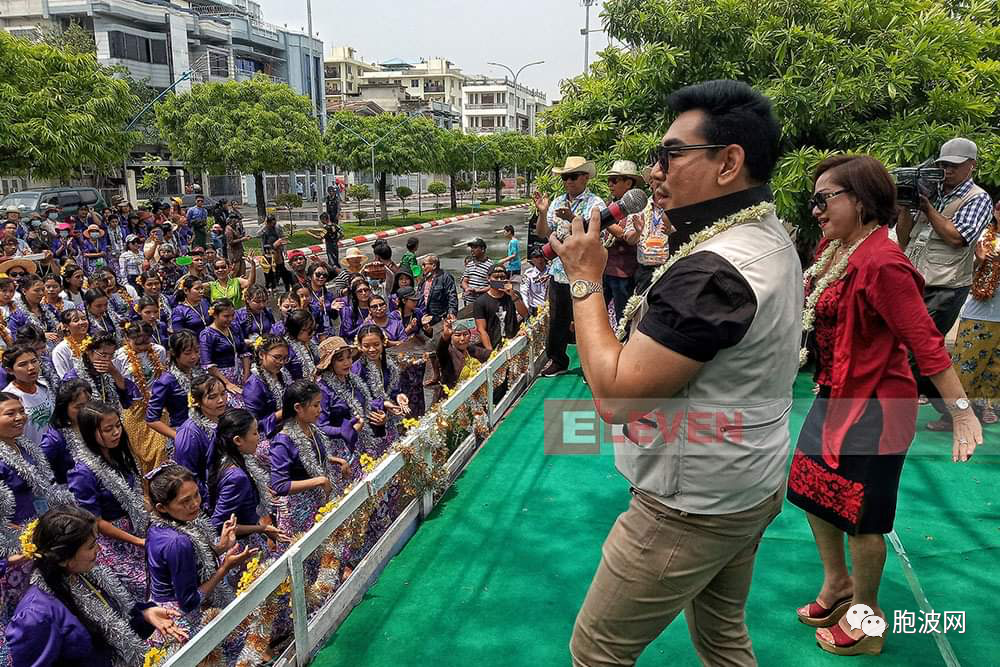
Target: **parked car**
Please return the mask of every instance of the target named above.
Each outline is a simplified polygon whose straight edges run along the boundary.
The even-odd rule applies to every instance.
[[[51,187],[17,192],[6,195],[0,202],[0,211],[14,205],[21,210],[22,217],[27,217],[34,211],[41,211],[42,204],[53,204],[62,208],[61,219],[76,214],[81,205],[86,205],[100,213],[107,205],[101,193],[97,189],[86,187]]]

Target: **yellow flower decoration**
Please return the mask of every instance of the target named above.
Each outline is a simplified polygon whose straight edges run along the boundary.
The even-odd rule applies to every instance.
[[[80,344],[79,347],[81,353],[85,352],[93,345],[94,341],[93,336],[87,335]]]
[[[151,648],[145,655],[143,667],[156,667],[167,657],[167,653],[165,649],[157,648]]]
[[[376,465],[376,461],[372,457],[367,454],[363,453],[360,457],[360,463],[365,474],[371,473],[374,469]]]
[[[22,554],[29,559],[34,559],[38,557],[37,547],[33,542],[33,534],[38,522],[36,518],[26,526],[19,538]]]
[[[454,390],[446,385],[442,385],[442,389],[445,396],[449,396],[450,397],[454,392]]]
[[[409,430],[416,427],[420,424],[420,420],[415,418],[406,418],[401,421],[403,427]]]
[[[260,568],[260,557],[255,555],[248,563],[239,581],[237,589],[237,595],[241,595],[247,591],[251,584],[255,581],[258,576]]]
[[[188,407],[191,408],[195,408],[199,405],[198,404],[192,393],[189,392],[188,397]]]
[[[291,590],[291,583],[290,578],[286,578],[282,583],[276,590],[276,593],[278,596],[290,594]]]
[[[314,518],[314,522],[319,523],[323,518],[323,517],[330,513],[336,506],[338,504],[336,500],[332,500],[327,503],[319,508]]]

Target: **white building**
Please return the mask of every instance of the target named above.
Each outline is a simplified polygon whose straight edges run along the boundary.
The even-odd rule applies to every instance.
[[[326,87],[325,92],[328,109],[337,108],[342,103],[358,99],[364,73],[378,70],[378,65],[364,62],[357,56],[354,47],[334,47],[324,61]]]
[[[466,133],[475,134],[483,134],[496,132],[515,131],[532,135],[536,134],[536,115],[546,107],[546,97],[544,93],[529,88],[519,83],[515,89],[513,81],[506,77],[502,78],[479,77],[466,79],[463,89],[463,128]]]

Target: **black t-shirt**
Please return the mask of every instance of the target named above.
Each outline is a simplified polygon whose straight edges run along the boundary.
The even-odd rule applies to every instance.
[[[476,300],[473,307],[473,315],[475,319],[483,319],[486,323],[486,328],[492,347],[497,348],[502,337],[512,338],[516,335],[517,327],[517,316],[516,309],[513,299],[505,293],[499,298],[494,298],[488,293],[482,293]]]
[[[676,262],[651,289],[648,298],[649,309],[639,323],[638,330],[677,353],[700,362],[710,362],[720,350],[734,346],[742,340],[752,323],[756,313],[757,303],[753,290],[736,268],[716,253],[704,251],[695,253]]]

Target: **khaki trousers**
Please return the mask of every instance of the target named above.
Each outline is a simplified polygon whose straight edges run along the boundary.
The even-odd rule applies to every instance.
[[[741,512],[724,515],[694,515],[669,508],[633,488],[630,506],[617,520],[603,546],[601,561],[575,623],[570,649],[574,667],[587,667],[633,665],[643,650],[684,610],[693,644],[704,665],[742,667],[757,664],[745,623],[744,608],[749,591],[756,552],[764,531],[781,509],[785,491],[784,487],[757,506]]]

